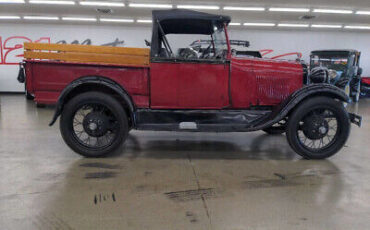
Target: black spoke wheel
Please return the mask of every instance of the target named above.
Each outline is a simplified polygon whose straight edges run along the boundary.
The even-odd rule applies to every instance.
[[[102,157],[112,152],[120,146],[127,137],[128,129],[128,123],[126,114],[120,103],[116,99],[109,95],[98,92],[87,92],[79,95],[71,99],[67,104],[63,110],[60,122],[60,128],[63,138],[69,147],[70,147],[76,152],[87,157]]]
[[[309,99],[298,106],[289,118],[287,129],[287,138],[290,145],[294,151],[308,159],[321,159],[329,157],[338,152],[344,145],[349,136],[350,128],[350,123],[347,111],[345,109],[341,103],[330,98],[324,97],[317,97],[315,98]]]

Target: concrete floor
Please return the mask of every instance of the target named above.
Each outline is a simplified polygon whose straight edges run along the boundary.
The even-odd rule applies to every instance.
[[[0,229],[156,229],[160,230],[191,229],[249,230],[254,229],[369,229],[370,221],[370,100],[362,100],[358,105],[350,106],[350,110],[356,111],[364,117],[364,123],[361,129],[354,126],[349,140],[341,152],[328,160],[312,161],[303,160],[289,148],[284,135],[268,136],[262,132],[217,134],[207,133],[131,132],[127,142],[116,155],[106,159],[85,159],[74,153],[64,144],[57,126],[47,127],[53,112],[51,108],[37,109],[33,102],[26,101],[22,95],[0,95],[1,110],[0,115],[0,200]]]

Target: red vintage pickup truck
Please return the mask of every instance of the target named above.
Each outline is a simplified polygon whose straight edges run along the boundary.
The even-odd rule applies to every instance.
[[[362,117],[347,112],[342,102],[349,102],[348,96],[335,86],[323,83],[327,76],[327,70],[318,68],[308,75],[306,66],[302,63],[249,57],[236,57],[232,55],[227,30],[231,17],[177,9],[153,11],[153,28],[150,49],[102,47],[48,44],[25,44],[25,59],[21,66],[19,78],[21,82],[26,81],[27,91],[35,96],[35,102],[48,103],[57,100],[56,112],[50,124],[54,124],[60,115],[60,130],[65,142],[76,152],[87,157],[98,157],[105,156],[119,147],[125,140],[130,130],[233,132],[245,132],[263,130],[270,134],[286,132],[287,140],[294,151],[306,158],[319,159],[331,156],[340,150],[349,136],[351,122],[360,125]],[[191,47],[181,47],[182,36],[193,39],[198,36],[212,40],[207,48],[195,50]],[[309,78],[316,84],[307,84]],[[179,44],[172,40],[180,37]]]

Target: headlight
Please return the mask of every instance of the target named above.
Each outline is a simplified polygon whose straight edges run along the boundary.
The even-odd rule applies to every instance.
[[[337,77],[337,71],[330,69],[329,69],[328,73],[329,71],[329,76],[330,80],[331,80]]]

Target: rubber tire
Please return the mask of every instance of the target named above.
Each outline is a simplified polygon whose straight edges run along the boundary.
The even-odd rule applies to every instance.
[[[339,151],[343,147],[347,140],[349,136],[351,127],[350,122],[349,116],[347,112],[341,103],[331,98],[325,97],[314,97],[303,102],[295,109],[289,118],[286,131],[286,136],[289,144],[294,151],[298,154],[307,159],[324,159],[329,157],[333,155]],[[339,131],[339,135],[335,141],[330,147],[325,149],[320,152],[313,152],[303,147],[300,143],[296,134],[298,124],[301,120],[305,114],[306,114],[311,110],[323,105],[326,106],[336,113],[338,117],[338,122],[342,124]]]
[[[129,131],[128,122],[127,116],[121,104],[113,97],[107,94],[93,91],[80,94],[71,99],[65,106],[62,112],[60,122],[60,128],[61,134],[66,144],[73,150],[77,153],[85,157],[105,157],[121,146],[126,139]],[[110,146],[106,147],[103,149],[95,150],[82,145],[77,141],[73,135],[73,118],[74,114],[81,105],[90,102],[99,102],[103,104],[109,108],[115,115],[120,125],[121,130],[117,132],[117,137]]]
[[[285,133],[285,128],[279,127],[270,127],[263,129],[263,131],[270,135],[277,135]]]

